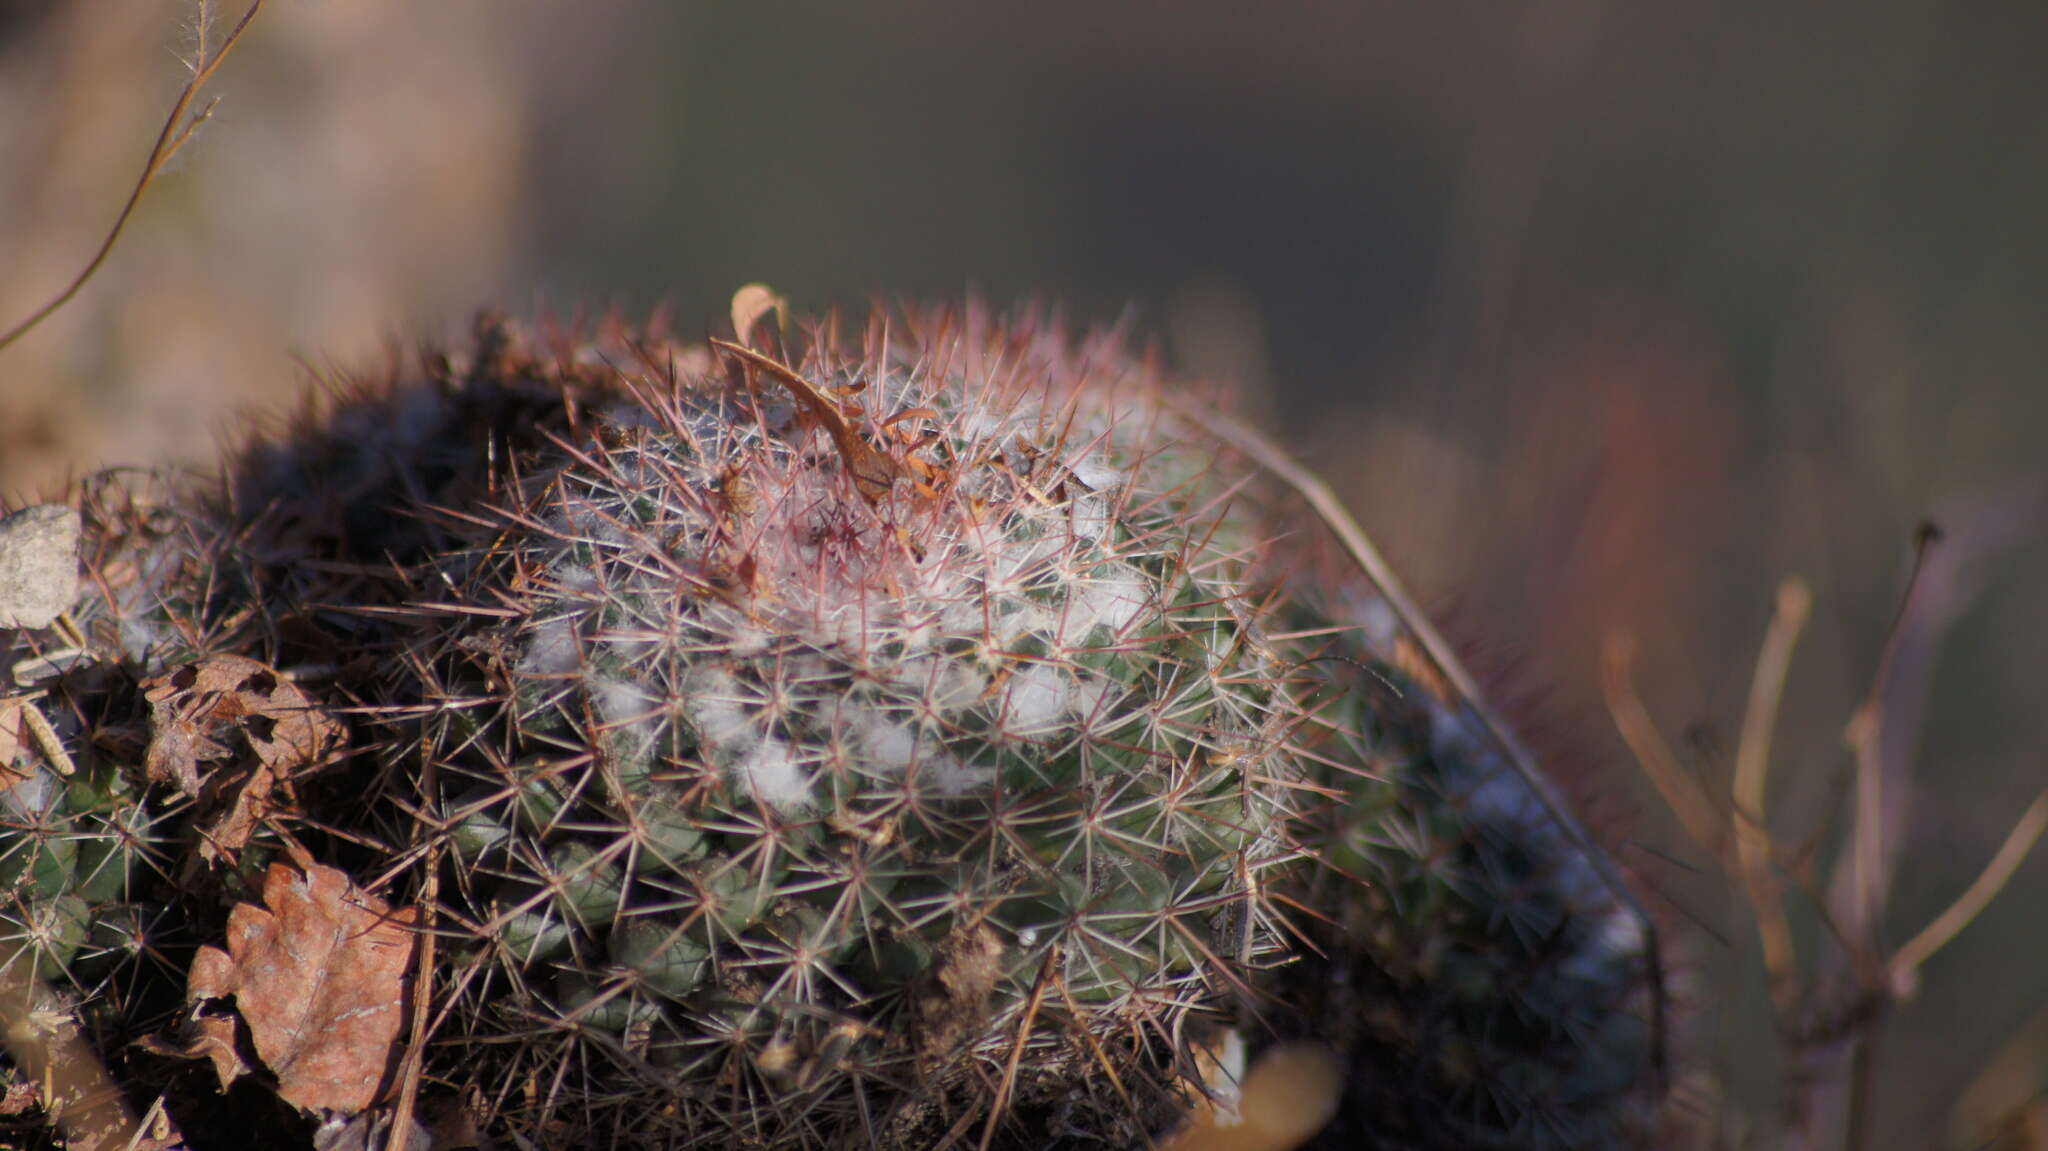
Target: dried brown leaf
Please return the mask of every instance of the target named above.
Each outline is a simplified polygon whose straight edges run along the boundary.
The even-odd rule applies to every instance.
[[[151,739],[144,761],[149,779],[172,783],[196,799],[202,813],[219,813],[203,830],[202,851],[209,859],[244,847],[260,820],[290,803],[292,777],[304,769],[321,767],[327,750],[342,739],[345,729],[280,673],[255,659],[218,655],[184,665],[142,684],[151,708]]]
[[[1316,1044],[1286,1043],[1265,1052],[1240,1084],[1231,1084],[1226,1094],[1237,1096],[1234,1104],[1221,1105],[1205,1099],[1191,1120],[1166,1143],[1167,1151],[1288,1151],[1308,1143],[1334,1116],[1342,1095],[1344,1067],[1330,1051]]]
[[[279,1097],[300,1108],[358,1112],[373,1104],[398,1063],[397,1040],[406,1018],[405,1002],[415,942],[416,907],[391,911],[383,900],[355,888],[343,871],[315,865],[303,873],[288,864],[272,864],[266,876],[262,906],[243,902],[230,913],[227,950],[202,946],[191,968],[187,994],[194,1000],[234,996],[237,1012],[248,1025],[258,1055],[279,1079]]]
[[[224,1092],[237,1078],[251,1070],[237,1047],[235,1019],[231,1016],[201,1015],[194,1020],[182,1042],[173,1043],[151,1035],[138,1041],[135,1045],[154,1054],[187,1059],[206,1059],[212,1062],[221,1088]]]

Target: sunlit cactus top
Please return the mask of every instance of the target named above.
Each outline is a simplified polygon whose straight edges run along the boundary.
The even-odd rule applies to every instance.
[[[480,869],[472,916],[498,941],[482,1013],[530,995],[561,1023],[630,1029],[648,1062],[709,1085],[744,1084],[809,1102],[742,1112],[757,1133],[892,1110],[903,1139],[980,1092],[973,1059],[1000,1068],[1036,986],[1080,1036],[1039,1036],[1031,1081],[1044,1084],[1099,1060],[1134,1061],[1133,1026],[1168,1035],[1220,1027],[1222,997],[1281,945],[1260,876],[1299,852],[1286,826],[1306,779],[1296,740],[1311,717],[1298,654],[1276,648],[1252,579],[1270,546],[1233,507],[1219,445],[1194,446],[1156,381],[1098,344],[1078,351],[1050,332],[1001,338],[964,331],[913,344],[876,339],[857,357],[822,345],[780,356],[732,345],[699,352],[589,408],[594,433],[550,472],[533,472],[488,548],[442,560],[492,612],[470,621],[454,608],[442,642],[462,651],[491,636],[508,690],[486,705],[496,757],[469,753],[475,717],[452,723],[442,741],[460,847]],[[931,1086],[910,1106],[854,1097],[872,1077],[923,1076]],[[1158,1098],[1174,1071],[1152,1051],[1123,1068]]]

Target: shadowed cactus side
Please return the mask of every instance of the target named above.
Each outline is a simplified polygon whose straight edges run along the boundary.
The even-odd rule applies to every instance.
[[[1418,673],[1387,607],[1338,563],[1296,503],[1106,336],[1075,344],[1047,327],[931,312],[870,324],[854,348],[822,328],[755,345],[693,345],[617,331],[551,341],[487,320],[469,357],[434,359],[428,379],[365,388],[238,460],[226,491],[183,490],[170,517],[129,506],[88,516],[87,663],[47,685],[119,752],[47,810],[16,800],[0,838],[13,892],[50,919],[136,897],[77,864],[114,811],[141,812],[119,874],[154,859],[148,893],[205,938],[227,901],[167,889],[173,873],[243,891],[285,837],[400,902],[432,899],[434,1040],[424,1057],[425,1088],[464,1092],[486,1124],[547,1145],[920,1146],[990,1129],[1004,1145],[1139,1145],[1172,1129],[1220,1047],[1300,1036],[1332,1043],[1350,1064],[1351,1086],[1331,1146],[1580,1146],[1638,1140],[1649,1119],[1656,1049],[1643,927],[1459,709]],[[308,696],[351,718],[351,740],[222,862],[200,867],[192,807],[159,785],[140,803],[136,681],[207,653],[234,653],[300,672]],[[70,973],[88,950],[58,940],[37,968]],[[123,993],[110,1036],[163,997]]]

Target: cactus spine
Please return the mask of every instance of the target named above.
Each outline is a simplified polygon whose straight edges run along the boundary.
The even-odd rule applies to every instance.
[[[97,554],[122,561],[80,604],[99,665],[150,674],[202,650],[327,666],[330,700],[357,702],[352,761],[257,833],[237,867],[266,856],[281,827],[402,900],[434,898],[436,1031],[426,1081],[467,1090],[486,1121],[547,1145],[921,1146],[985,1123],[1020,1146],[1085,1138],[1138,1146],[1188,1105],[1204,1035],[1308,1035],[1339,1045],[1356,1070],[1344,1138],[1403,1146],[1563,1146],[1626,1138],[1644,1119],[1651,1040],[1640,1022],[1647,975],[1634,922],[1446,703],[1406,676],[1384,607],[1329,558],[1300,512],[1107,335],[1075,343],[1043,324],[996,325],[973,311],[874,320],[852,350],[822,327],[750,347],[687,345],[617,330],[553,345],[493,319],[466,360],[438,359],[428,380],[375,386],[238,460],[226,493],[179,496],[177,532],[132,509],[87,518]],[[112,763],[14,800],[0,846],[16,901],[40,907],[51,971],[82,962],[66,920],[116,899],[138,853],[189,854],[176,805]],[[119,682],[59,680],[85,715],[119,710]],[[116,870],[84,861],[120,811],[154,813],[120,835]]]

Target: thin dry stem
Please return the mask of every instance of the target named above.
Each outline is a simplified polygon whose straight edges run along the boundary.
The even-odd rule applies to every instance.
[[[1967,925],[1993,900],[2048,828],[2048,789],[2044,789],[2020,818],[1996,854],[1963,894],[1893,955],[1888,968],[1894,992],[1905,997],[1917,981],[1917,969]]]
[[[181,91],[163,125],[142,169],[124,204],[92,258],[61,291],[21,321],[0,335],[0,351],[7,348],[70,301],[96,273],[110,254],[144,194],[168,162],[191,137],[196,128],[209,117],[218,100],[210,102],[188,121],[184,117],[201,90],[233,50],[265,0],[252,0],[248,9],[215,51],[209,57],[202,25],[191,79]]]
[[[1845,729],[1845,740],[1853,752],[1856,771],[1855,814],[1848,851],[1852,864],[1848,916],[1867,935],[1885,903],[1886,869],[1884,865],[1883,800],[1883,755],[1886,714],[1884,700],[1906,631],[1906,622],[1921,589],[1929,552],[1940,534],[1931,524],[1926,524],[1916,538],[1912,566],[1866,696]]]
[[[1804,582],[1795,578],[1780,585],[1775,613],[1767,631],[1747,703],[1737,754],[1733,786],[1735,843],[1741,875],[1756,916],[1765,965],[1781,1010],[1796,983],[1797,958],[1779,884],[1771,872],[1772,847],[1767,826],[1766,788],[1772,741],[1793,649],[1810,612],[1811,594]]]
[[[1048,988],[1057,977],[1057,971],[1063,949],[1056,942],[1048,951],[1036,981],[1028,996],[995,1098],[992,1102],[979,1145],[979,1151],[988,1151],[1009,1101],[1009,1097],[1016,1080],[1023,1052],[1028,1042],[1036,1017]]]
[[[412,988],[413,999],[407,1048],[400,1070],[400,1092],[386,1142],[386,1151],[406,1151],[412,1118],[416,1107],[427,1040],[437,936],[434,929],[437,909],[440,856],[446,838],[436,835],[427,848],[424,886],[420,895],[421,917]],[[437,784],[437,758],[428,747],[422,746],[422,793],[433,795]]]
[[[1608,640],[1603,658],[1603,686],[1610,714],[1641,769],[1680,820],[1690,838],[1720,859],[1725,859],[1727,818],[1693,777],[1684,770],[1640,699],[1631,679],[1632,643],[1619,635]]]
[[[1728,839],[1705,792],[1683,771],[1629,682],[1629,646],[1624,638],[1610,639],[1602,668],[1609,709],[1631,751],[1693,838],[1712,848],[1751,906],[1771,981],[1773,1005],[1782,1026],[1799,1017],[1798,996],[1812,991],[1800,981],[1777,866],[1804,875],[1801,861],[1783,859],[1765,824],[1769,762],[1774,730],[1794,646],[1811,609],[1810,593],[1799,579],[1784,582],[1759,658],[1746,708],[1733,785],[1733,856],[1717,847]],[[1823,894],[1803,883],[1828,931],[1855,960],[1860,1006],[1817,1029],[1809,1022],[1794,1044],[1810,1058],[1846,1042],[1849,1046],[1846,1146],[1859,1149],[1870,1139],[1869,1106],[1879,1020],[1891,1001],[1912,996],[1920,966],[1990,904],[2048,828],[2048,790],[2043,791],[2018,821],[1994,857],[1960,897],[1886,961],[1879,956],[1869,931],[1884,894],[1869,870],[1857,872],[1858,898],[1871,914],[1860,923],[1839,924]],[[1865,824],[1875,811],[1874,772],[1881,736],[1880,698],[1896,640],[1889,640],[1870,694],[1846,729],[1860,770],[1854,844],[1845,858],[1853,869],[1867,866],[1866,852],[1877,843],[1875,823]],[[1811,1120],[1810,1107],[1797,1105],[1789,1113]],[[1799,1094],[1809,1095],[1816,1084],[1805,1082]]]

